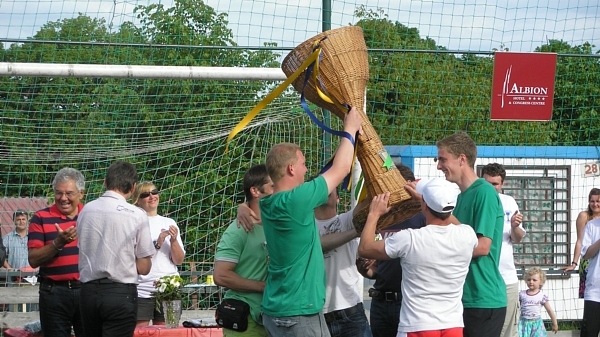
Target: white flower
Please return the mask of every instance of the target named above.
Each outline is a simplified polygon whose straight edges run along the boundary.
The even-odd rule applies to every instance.
[[[167,285],[163,283],[164,284],[162,284],[158,287],[158,291],[162,293],[165,292],[165,291],[167,287]]]

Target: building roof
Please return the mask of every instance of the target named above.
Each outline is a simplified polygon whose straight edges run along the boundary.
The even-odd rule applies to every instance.
[[[14,222],[12,218],[13,214],[16,210],[24,210],[28,212],[30,217],[37,211],[48,206],[48,198],[5,198],[0,198],[0,219],[1,235],[3,236],[10,232],[14,229]]]

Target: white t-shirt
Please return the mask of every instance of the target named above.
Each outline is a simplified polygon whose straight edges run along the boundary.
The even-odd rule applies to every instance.
[[[419,229],[407,229],[396,233],[384,240],[386,253],[390,258],[400,258],[402,269],[402,303],[398,331],[398,337],[401,333],[463,327],[463,307],[461,301],[465,279],[468,272],[473,252],[478,242],[477,237],[472,227],[465,225],[451,225],[445,226],[429,225]]]
[[[150,272],[146,275],[139,275],[138,280],[138,297],[143,298],[149,298],[151,297],[150,293],[155,290],[154,281],[163,276],[178,275],[177,266],[171,261],[171,250],[170,235],[165,238],[165,239],[160,248],[152,257],[152,266]],[[157,240],[162,230],[168,230],[170,225],[173,225],[178,228],[178,234],[177,241],[183,250],[183,245],[178,227],[176,223],[173,219],[164,217],[159,215],[147,217],[149,218],[150,235],[153,241]]]
[[[511,240],[511,218],[519,209],[515,199],[510,196],[503,194],[499,194],[500,199],[504,210],[504,223],[500,258],[499,263],[499,271],[504,280],[505,284],[511,285],[519,282],[514,262],[513,248],[513,244]],[[520,223],[519,228],[524,229]]]
[[[548,301],[548,297],[544,294],[541,288],[535,295],[531,295],[527,294],[527,290],[523,290],[519,292],[519,299],[521,307],[521,318],[530,320],[537,319],[541,317],[541,307]]]
[[[326,273],[326,299],[323,311],[325,313],[352,307],[362,302],[360,287],[361,276],[358,272],[355,263],[358,245],[358,238],[352,240],[345,244],[328,252],[324,252],[324,261]],[[352,211],[335,216],[335,217],[328,220],[321,220],[315,219],[318,231],[321,236],[325,234],[343,232],[353,228],[352,217]]]
[[[589,261],[586,279],[584,296],[584,300],[589,301],[600,302],[600,262],[599,253],[589,259]],[[600,219],[595,219],[590,221],[585,225],[582,243],[581,256],[584,256],[591,245],[600,240]]]

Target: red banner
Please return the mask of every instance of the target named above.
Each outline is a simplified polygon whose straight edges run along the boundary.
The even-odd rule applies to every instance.
[[[556,53],[528,53],[506,52],[495,52],[494,63],[491,110],[491,120],[550,121],[552,116],[556,61]]]

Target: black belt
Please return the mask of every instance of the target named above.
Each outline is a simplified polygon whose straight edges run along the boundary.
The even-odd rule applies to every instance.
[[[387,301],[400,301],[402,300],[402,296],[401,292],[387,291],[377,290],[373,288],[369,289],[369,297],[380,300]]]
[[[40,283],[46,284],[51,286],[68,287],[68,288],[73,289],[81,288],[81,282],[76,280],[62,281],[56,281],[51,279],[45,278],[41,278]]]
[[[352,307],[344,309],[334,311],[327,313],[324,314],[325,320],[328,323],[332,322],[339,319],[344,319],[359,312],[364,312],[363,304],[362,303],[358,303],[358,304]]]
[[[85,282],[85,284],[109,284],[118,283],[108,278],[102,278],[100,279],[93,280],[91,281]]]

